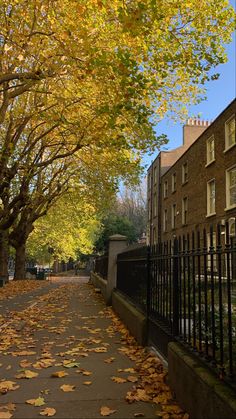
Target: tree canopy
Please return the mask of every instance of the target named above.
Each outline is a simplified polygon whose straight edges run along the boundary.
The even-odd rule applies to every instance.
[[[102,183],[115,188],[118,177],[129,178],[136,175],[140,167],[140,154],[157,148],[167,141],[164,135],[155,136],[154,127],[165,115],[185,117],[187,104],[199,102],[204,96],[204,85],[207,80],[217,78],[217,74],[210,75],[210,70],[227,59],[223,45],[230,41],[234,25],[234,11],[227,0],[202,0],[200,9],[198,0],[183,1],[179,0],[113,0],[22,0],[0,0],[0,263],[1,267],[6,259],[4,247],[11,240],[15,247],[24,246],[36,220],[47,212],[67,190],[76,172],[81,185],[89,180],[97,186],[98,176],[102,176]],[[100,164],[105,170],[96,170]],[[87,162],[91,158],[93,166]]]

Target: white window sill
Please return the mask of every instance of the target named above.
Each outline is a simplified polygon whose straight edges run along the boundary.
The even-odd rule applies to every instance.
[[[212,216],[216,215],[216,212],[209,214],[206,215],[206,218],[212,217]]]
[[[205,165],[205,168],[209,166],[216,161],[214,160],[216,159],[212,160]]]
[[[236,208],[236,204],[229,206],[224,209],[224,211],[226,211],[231,210]]]
[[[233,144],[226,148],[224,148],[226,149],[222,152],[225,153],[230,150],[234,147],[236,146],[236,143],[233,143]]]

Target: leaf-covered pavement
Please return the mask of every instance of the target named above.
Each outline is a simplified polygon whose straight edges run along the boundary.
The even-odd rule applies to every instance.
[[[18,295],[27,293],[46,286],[48,284],[44,281],[34,280],[24,280],[20,281],[11,281],[7,283],[4,287],[0,288],[0,301],[7,299],[11,299]]]
[[[99,418],[106,416],[117,418],[143,417],[150,418],[161,417],[165,419],[187,419],[188,417],[173,400],[170,390],[166,383],[166,375],[161,362],[155,355],[138,346],[111,308],[105,306],[101,296],[95,293],[91,285],[78,282],[46,287],[44,295],[36,295],[33,305],[19,306],[6,319],[4,315],[0,318],[1,337],[0,346],[0,370],[1,374],[0,389],[0,418],[36,418],[52,416],[56,418]]]

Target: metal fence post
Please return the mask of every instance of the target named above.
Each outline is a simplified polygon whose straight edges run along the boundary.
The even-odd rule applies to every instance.
[[[147,265],[147,279],[146,298],[146,342],[148,343],[149,338],[150,320],[151,299],[151,248],[148,244],[147,249],[147,261],[146,259]]]
[[[151,250],[150,246],[147,246],[147,292],[146,301],[147,313],[147,317],[148,319],[150,314],[151,300],[151,267],[150,258],[151,254]]]
[[[172,275],[173,285],[172,290],[173,288],[173,327],[172,332],[174,336],[178,336],[179,334],[179,269],[178,242],[177,238],[174,239],[173,266],[173,270]]]

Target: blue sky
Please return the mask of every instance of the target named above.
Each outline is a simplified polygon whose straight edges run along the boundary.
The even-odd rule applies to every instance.
[[[218,80],[209,82],[206,86],[207,90],[206,94],[207,98],[206,100],[197,105],[189,107],[189,116],[197,115],[200,114],[201,119],[208,120],[214,120],[227,106],[236,96],[236,61],[235,52],[236,48],[235,41],[235,35],[232,43],[227,46],[226,49],[228,57],[228,62],[220,65],[215,68],[213,72],[220,73],[220,76]],[[165,149],[172,149],[182,145],[182,131],[183,123],[175,123],[166,119],[165,119],[160,123],[159,123],[156,129],[158,135],[163,133],[167,135],[169,140],[168,144],[165,147]],[[149,166],[159,152],[157,152],[150,156],[146,156],[143,160],[145,165]]]

